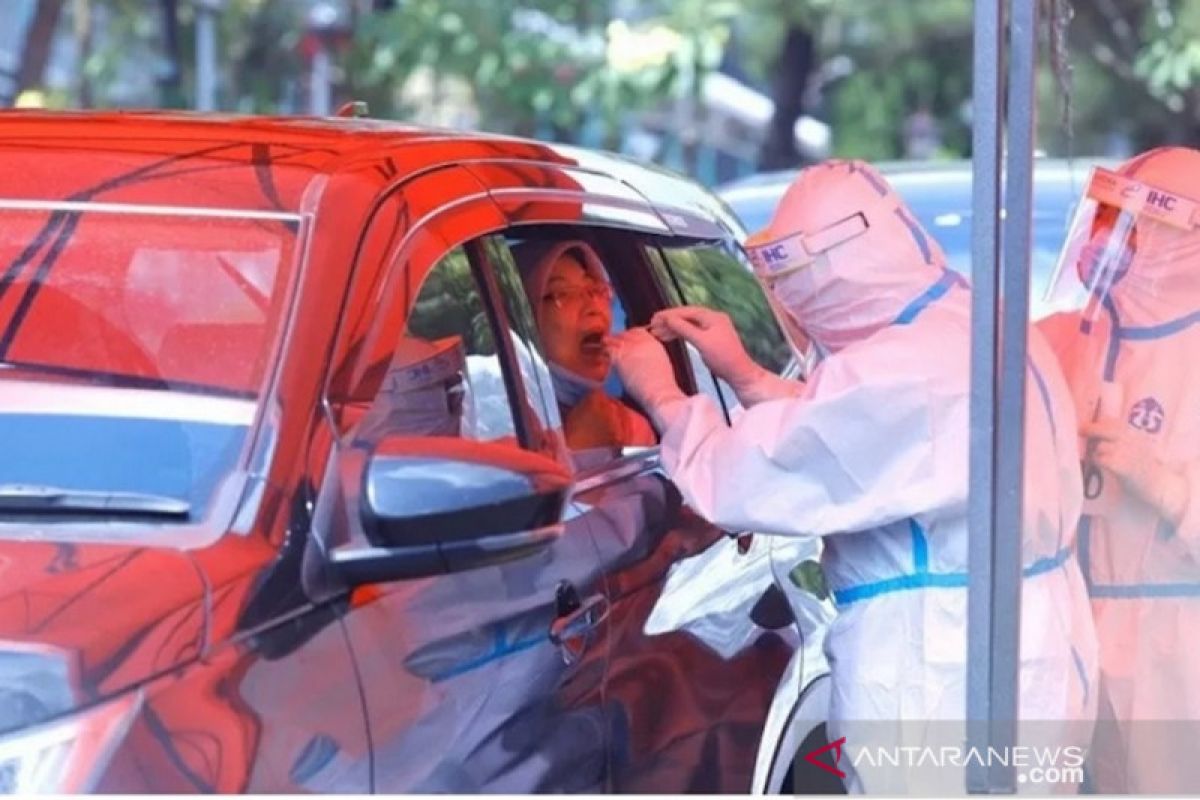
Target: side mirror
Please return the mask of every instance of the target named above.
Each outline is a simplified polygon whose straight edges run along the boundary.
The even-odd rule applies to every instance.
[[[571,476],[564,466],[548,457],[505,444],[448,437],[386,437],[367,454],[361,468],[357,504],[362,531],[370,546],[342,545],[329,552],[334,568],[350,585],[408,579],[476,569],[527,556],[553,543],[563,532],[562,517],[571,487]]]

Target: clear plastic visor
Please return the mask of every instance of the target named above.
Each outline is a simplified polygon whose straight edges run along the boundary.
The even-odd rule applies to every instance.
[[[1144,248],[1159,231],[1190,230],[1196,226],[1198,204],[1192,200],[1122,176],[1101,168],[1094,168],[1073,218],[1044,299],[1049,312],[1082,311],[1086,318],[1092,319],[1105,307],[1113,290],[1126,275],[1140,247]]]

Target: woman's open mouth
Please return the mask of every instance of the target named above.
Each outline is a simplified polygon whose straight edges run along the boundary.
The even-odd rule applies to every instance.
[[[608,350],[603,331],[593,331],[584,334],[580,340],[580,351],[586,356],[592,358],[607,356]]]

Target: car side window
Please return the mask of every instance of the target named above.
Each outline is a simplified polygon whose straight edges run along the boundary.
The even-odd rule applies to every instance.
[[[487,441],[518,439],[513,410],[508,396],[492,326],[487,315],[481,288],[473,275],[465,248],[457,247],[441,259],[428,274],[411,307],[407,323],[389,363],[374,366],[379,388],[372,403],[356,426],[355,439],[372,441],[384,435],[411,436],[452,436]]]
[[[666,241],[657,246],[658,259],[650,253],[652,262],[657,261],[666,269],[668,281],[678,301],[686,304],[703,306],[723,311],[729,315],[749,353],[759,364],[777,374],[784,372],[792,358],[792,352],[748,263],[732,246],[722,242],[680,243]]]

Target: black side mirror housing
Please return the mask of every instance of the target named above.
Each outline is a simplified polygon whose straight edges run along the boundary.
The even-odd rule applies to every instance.
[[[370,450],[361,469],[358,499],[359,522],[370,547],[343,545],[329,553],[336,569],[350,585],[423,577],[475,569],[527,556],[548,546],[561,535],[563,514],[572,483],[568,470],[555,459],[504,443],[475,441],[453,437],[386,437]]]

